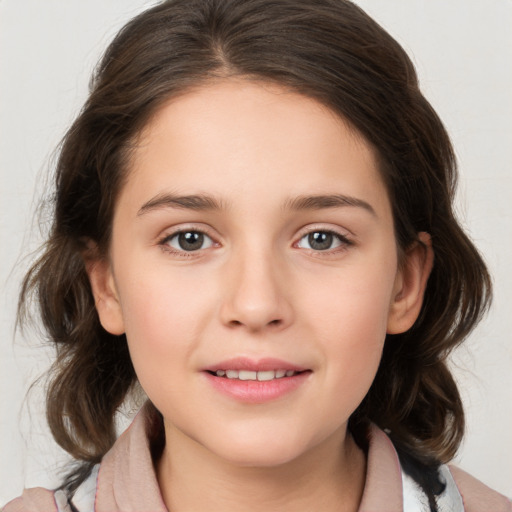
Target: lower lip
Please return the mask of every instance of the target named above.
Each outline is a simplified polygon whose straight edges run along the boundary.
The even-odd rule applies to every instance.
[[[212,386],[218,391],[227,396],[242,402],[251,403],[263,403],[280,398],[294,391],[306,381],[311,373],[309,370],[290,377],[285,377],[268,381],[230,379],[225,377],[219,377],[206,372],[205,374]]]

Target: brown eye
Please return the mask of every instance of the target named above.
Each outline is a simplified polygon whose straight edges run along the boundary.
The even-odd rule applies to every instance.
[[[316,232],[308,234],[308,242],[311,248],[315,250],[326,250],[331,248],[333,241],[334,236],[330,233],[324,232]]]
[[[180,232],[173,235],[167,239],[166,243],[174,249],[178,251],[183,251],[190,252],[208,248],[212,246],[213,242],[210,237],[199,231],[183,231],[185,232]]]
[[[349,241],[339,234],[329,231],[319,231],[321,230],[308,233],[301,238],[297,246],[301,248],[304,248],[316,251],[324,251],[349,244]]]

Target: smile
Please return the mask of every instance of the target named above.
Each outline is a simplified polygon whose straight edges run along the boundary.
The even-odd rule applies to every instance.
[[[301,372],[290,370],[278,369],[280,370],[251,371],[249,370],[218,370],[213,373],[218,377],[224,377],[230,379],[237,379],[243,381],[269,381],[286,377],[292,377]]]
[[[209,367],[203,369],[203,373],[212,388],[218,393],[230,399],[249,404],[260,404],[278,399],[295,392],[309,381],[313,371],[289,362],[273,358],[267,358],[256,360],[244,357],[238,357],[223,361],[220,361]]]

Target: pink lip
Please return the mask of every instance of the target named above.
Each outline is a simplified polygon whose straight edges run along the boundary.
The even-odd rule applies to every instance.
[[[273,358],[265,358],[257,360],[253,360],[245,357],[239,357],[216,363],[205,368],[203,370],[214,372],[218,370],[239,370],[258,371],[281,370],[305,371],[307,369],[279,359]]]
[[[228,397],[238,401],[253,404],[263,403],[280,398],[292,392],[306,382],[312,372],[309,370],[285,361],[271,358],[267,358],[255,361],[247,358],[236,358],[217,363],[205,369],[203,373],[215,390]],[[225,377],[219,377],[214,374],[218,370],[239,370],[258,371],[281,370],[290,370],[301,372],[290,377],[284,377],[267,381],[230,379]]]

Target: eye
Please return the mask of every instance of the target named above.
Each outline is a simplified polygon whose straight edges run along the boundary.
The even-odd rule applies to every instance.
[[[340,234],[330,231],[316,230],[318,231],[313,231],[303,236],[298,242],[297,247],[304,248],[316,251],[325,251],[337,248],[344,245],[350,245],[350,241]]]
[[[163,245],[166,245],[179,252],[184,251],[191,252],[212,247],[214,243],[210,237],[203,232],[190,230],[191,231],[185,231],[179,232],[165,238],[162,242]]]

